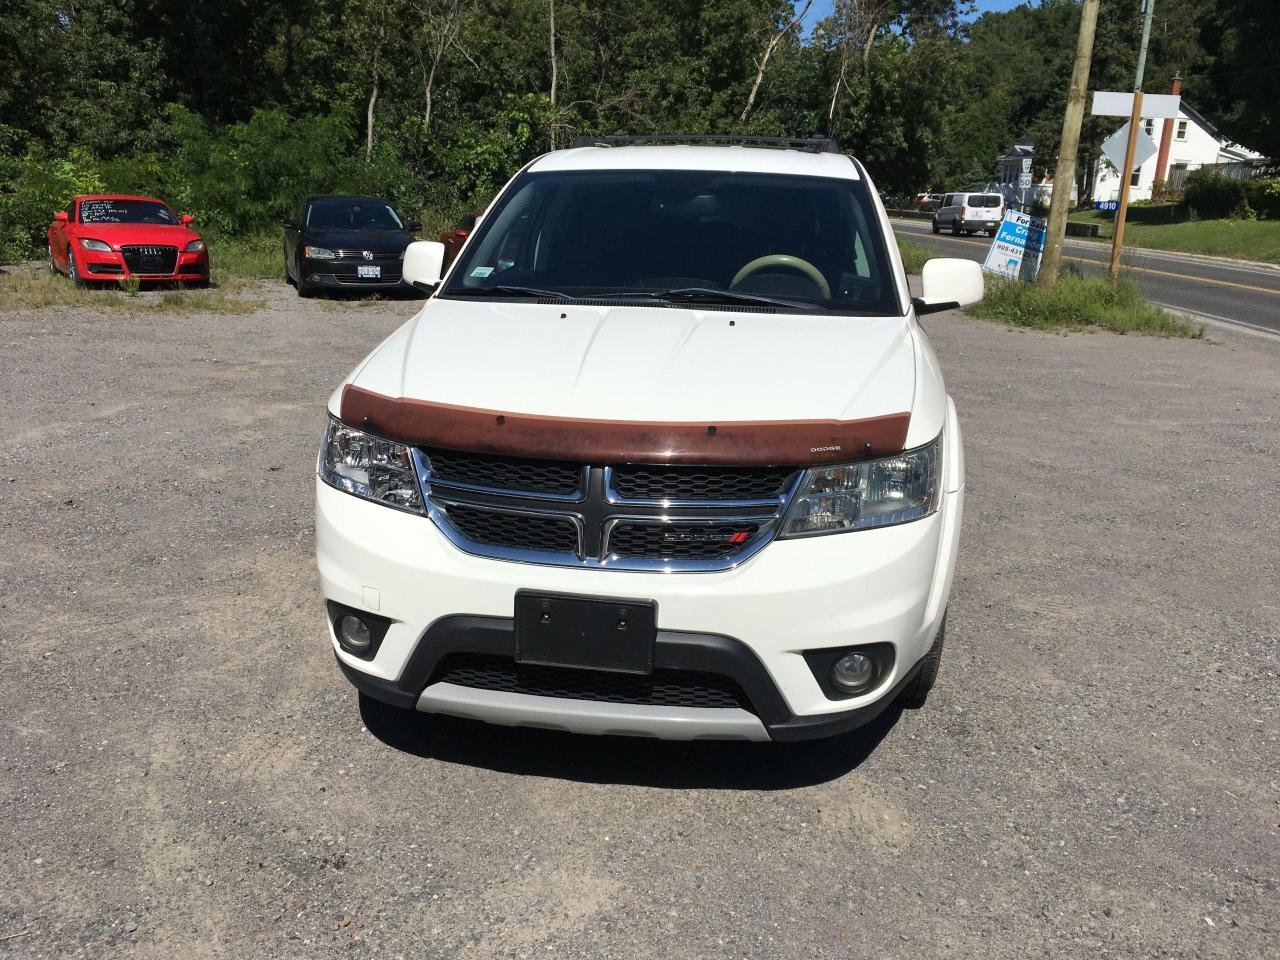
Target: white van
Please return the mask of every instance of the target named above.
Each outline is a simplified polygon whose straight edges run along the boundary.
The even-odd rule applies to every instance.
[[[932,219],[933,234],[938,234],[944,226],[949,226],[953,234],[958,235],[984,231],[990,236],[994,237],[1004,216],[1004,199],[999,193],[950,193],[945,196],[940,206],[934,213]]]

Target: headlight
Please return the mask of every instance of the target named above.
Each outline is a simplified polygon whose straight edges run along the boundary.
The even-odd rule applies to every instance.
[[[83,249],[87,250],[103,252],[111,252],[111,247],[107,243],[100,240],[88,238],[83,238],[79,241]]]
[[[184,252],[189,253],[195,253],[205,251],[205,245],[204,241],[200,239],[196,239],[189,242],[184,248]]]
[[[311,259],[318,259],[327,260],[336,259],[337,255],[334,251],[324,248],[309,246],[304,246],[304,257]]]
[[[409,447],[362,432],[330,418],[319,459],[318,474],[328,484],[359,497],[410,511],[421,512],[423,506]]]
[[[882,527],[919,519],[934,512],[938,505],[941,467],[941,441],[940,437],[928,445],[890,457],[857,463],[814,468],[806,472],[797,495],[786,516],[780,536],[793,537]]]

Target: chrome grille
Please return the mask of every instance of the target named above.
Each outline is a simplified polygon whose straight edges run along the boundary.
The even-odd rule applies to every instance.
[[[356,249],[338,249],[334,251],[338,259],[348,259],[359,262],[376,263],[399,262],[404,258],[402,252],[383,251]]]
[[[459,503],[442,504],[446,519],[471,541],[480,544],[501,544],[513,547],[557,553],[572,554],[578,550],[579,539],[577,526],[572,518],[480,508]]]
[[[614,467],[611,474],[613,492],[618,496],[636,500],[744,500],[776,498],[784,493],[795,471],[792,467],[749,467],[645,465],[628,464]]]
[[[714,467],[693,465],[601,465],[435,449],[418,449],[414,454],[430,513],[439,528],[460,550],[481,556],[543,564],[659,571],[728,569],[746,560],[770,541],[801,476],[799,467]]]
[[[424,450],[433,479],[439,484],[447,484],[476,489],[489,489],[515,493],[544,494],[577,498],[582,493],[585,483],[585,471],[583,465],[568,462],[497,456],[488,454],[437,449]]]

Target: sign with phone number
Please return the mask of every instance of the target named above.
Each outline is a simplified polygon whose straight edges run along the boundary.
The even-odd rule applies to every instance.
[[[1007,211],[983,265],[985,271],[1012,279],[1021,279],[1029,282],[1035,279],[1039,268],[1046,230],[1047,221],[1014,211]]]

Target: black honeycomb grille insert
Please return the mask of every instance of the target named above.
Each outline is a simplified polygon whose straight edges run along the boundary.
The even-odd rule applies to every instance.
[[[176,268],[178,256],[177,246],[153,245],[125,245],[120,248],[124,261],[131,273],[161,275],[173,274]]]
[[[656,558],[678,560],[714,559],[728,557],[742,550],[743,546],[754,538],[759,528],[756,524],[672,524],[619,522],[611,530],[608,541],[608,553],[623,558]]]
[[[570,518],[556,516],[517,514],[450,503],[446,508],[447,519],[468,539],[481,544],[560,553],[574,553],[578,548],[577,526]]]
[[[446,484],[457,483],[499,489],[568,496],[580,492],[583,472],[581,464],[561,461],[529,459],[438,449],[424,450],[429,462],[432,478]]]
[[[689,671],[659,670],[645,676],[601,671],[521,664],[509,657],[485,654],[455,653],[442,658],[431,682],[447,682],[473,688],[556,698],[625,704],[699,708],[738,708],[754,712],[747,696],[733,680],[722,675]]]
[[[790,467],[766,467],[762,468],[655,465],[627,465],[613,467],[612,486],[617,495],[625,499],[648,500],[744,500],[767,499],[783,495],[796,471]]]

